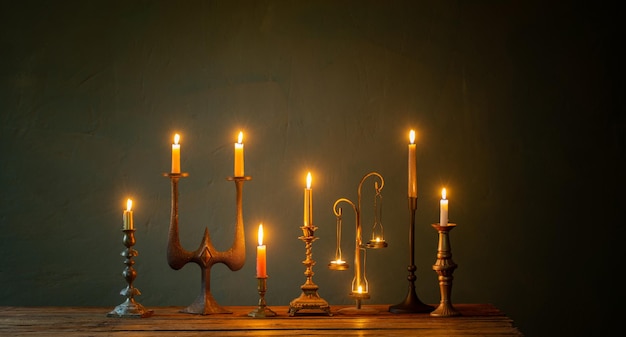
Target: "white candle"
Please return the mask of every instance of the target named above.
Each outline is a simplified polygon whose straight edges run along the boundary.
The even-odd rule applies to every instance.
[[[257,270],[257,278],[267,278],[266,263],[266,247],[263,243],[263,225],[261,224],[259,225],[258,234],[257,259],[256,272]]]
[[[243,177],[244,175],[244,146],[242,142],[243,138],[243,134],[241,131],[238,136],[238,142],[234,144],[235,151],[234,172],[234,176],[237,177]]]
[[[130,230],[134,229],[133,218],[133,212],[131,211],[132,207],[132,200],[128,198],[127,203],[127,207],[125,211],[124,209],[123,216],[123,229],[126,230]]]
[[[309,172],[306,179],[306,187],[304,191],[304,226],[308,227],[309,226],[313,226],[312,217],[312,193],[311,182],[312,180],[311,173]]]
[[[410,143],[408,146],[408,197],[413,198],[417,198],[417,183],[416,160],[416,146],[414,142],[415,140],[415,131],[411,129],[409,139],[410,137]]]
[[[448,224],[448,201],[446,198],[446,190],[444,187],[442,190],[442,198],[440,201],[440,225],[443,226],[447,226]]]
[[[180,146],[179,142],[180,138],[179,134],[175,134],[174,138],[174,142],[172,145],[172,165],[171,172],[174,173],[180,173]]]

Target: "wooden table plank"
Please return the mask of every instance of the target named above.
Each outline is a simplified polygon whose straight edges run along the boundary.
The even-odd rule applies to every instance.
[[[461,312],[463,316],[446,318],[432,317],[428,314],[394,314],[387,311],[388,305],[372,305],[367,307],[379,309],[379,313],[372,315],[344,315],[336,312],[345,306],[331,307],[334,316],[318,315],[306,315],[288,316],[287,306],[269,307],[279,315],[271,318],[253,318],[246,315],[256,307],[250,306],[227,307],[233,314],[199,315],[192,315],[179,312],[182,307],[166,307],[148,308],[155,311],[152,317],[142,319],[105,317],[112,308],[94,307],[0,307],[0,336],[99,336],[186,336],[197,335],[200,331],[204,335],[213,334],[221,336],[325,336],[333,335],[356,336],[523,336],[514,326],[512,321],[491,304],[455,304],[455,308]]]

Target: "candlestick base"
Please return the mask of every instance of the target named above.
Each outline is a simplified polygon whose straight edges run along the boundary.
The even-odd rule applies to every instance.
[[[277,316],[277,314],[269,308],[267,307],[265,299],[265,294],[267,289],[267,285],[266,283],[267,277],[257,277],[258,283],[257,289],[260,296],[258,304],[258,307],[249,313],[248,312],[248,316],[256,318],[264,318]]]
[[[454,308],[451,301],[451,294],[453,279],[453,271],[457,268],[457,264],[453,262],[452,258],[450,242],[448,233],[457,225],[450,223],[446,226],[442,226],[439,224],[434,224],[431,226],[438,231],[439,237],[437,259],[432,268],[438,275],[441,296],[441,300],[439,306],[429,314],[435,317],[451,317],[461,315],[461,313]]]
[[[107,317],[132,318],[146,318],[151,316],[155,312],[152,310],[148,310],[134,300],[135,299],[130,298],[123,303],[115,307],[115,309],[108,313]]]
[[[377,314],[379,311],[376,309],[368,307],[362,307],[362,299],[369,299],[370,295],[366,293],[351,293],[350,296],[354,298],[356,303],[355,307],[351,307],[343,308],[337,311],[338,313],[346,315],[370,315]]]

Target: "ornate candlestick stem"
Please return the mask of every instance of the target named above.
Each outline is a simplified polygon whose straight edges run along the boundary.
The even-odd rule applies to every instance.
[[[432,268],[438,275],[441,296],[441,300],[439,306],[435,310],[430,313],[431,316],[444,317],[459,316],[460,314],[453,306],[451,300],[451,293],[453,281],[453,273],[457,266],[452,259],[451,248],[448,233],[457,225],[450,223],[446,226],[441,226],[438,224],[431,225],[438,231],[439,235],[437,259]]]
[[[423,303],[417,296],[415,288],[415,282],[417,278],[415,274],[416,268],[414,261],[415,241],[414,233],[415,223],[415,214],[417,206],[417,197],[409,197],[410,224],[409,225],[409,265],[407,269],[409,273],[407,279],[409,283],[407,295],[403,302],[389,307],[389,311],[393,313],[423,313],[432,311],[434,307]]]
[[[249,313],[248,316],[258,318],[273,317],[277,315],[276,313],[266,306],[265,294],[267,289],[267,282],[266,284],[267,278],[265,277],[257,277],[258,283],[257,289],[260,296],[257,308]]]
[[[147,310],[140,304],[135,301],[134,296],[137,296],[141,294],[139,290],[132,285],[137,275],[137,273],[133,266],[135,262],[134,262],[133,258],[138,255],[138,252],[132,248],[136,242],[134,235],[135,229],[124,229],[123,243],[126,248],[121,254],[125,259],[124,263],[126,266],[122,274],[129,285],[119,293],[127,298],[125,302],[115,307],[115,309],[107,314],[108,317],[142,318],[151,316],[154,312],[151,310]]]
[[[198,250],[192,252],[183,249],[180,243],[178,222],[179,218],[178,207],[178,182],[181,177],[187,177],[188,173],[169,173],[164,175],[171,179],[172,187],[171,196],[172,200],[171,209],[171,218],[168,237],[167,260],[171,268],[178,270],[190,262],[198,264],[201,270],[201,292],[193,303],[180,312],[204,315],[222,313],[233,313],[219,305],[214,298],[210,290],[211,268],[215,263],[224,263],[232,272],[241,269],[245,262],[245,241],[242,206],[242,197],[243,183],[252,177],[230,177],[226,179],[235,182],[236,190],[236,225],[234,241],[230,249],[226,251],[218,251],[213,247],[207,227]]]

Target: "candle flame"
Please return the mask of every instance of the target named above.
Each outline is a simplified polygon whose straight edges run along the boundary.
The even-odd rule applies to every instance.
[[[357,292],[359,293],[363,293],[363,290],[361,285],[359,285],[358,288]]]
[[[442,190],[442,199],[444,199],[445,201],[446,197],[446,190],[444,187]]]
[[[415,140],[415,132],[416,131],[412,130],[411,129],[409,137],[410,139],[410,143],[413,144],[414,144]]]
[[[131,211],[132,205],[132,201],[131,199],[127,199],[127,211]]]
[[[312,180],[311,174],[312,173],[308,172],[306,180],[306,188],[309,189],[311,188],[311,184]]]
[[[263,235],[264,237],[263,229],[263,225],[261,224],[259,225],[258,234],[258,242],[259,246],[262,246],[263,244]]]
[[[243,134],[240,130],[238,137],[238,143],[241,144],[242,144],[243,136]]]
[[[180,136],[179,134],[175,134],[174,139],[174,144],[178,145],[180,140]]]

